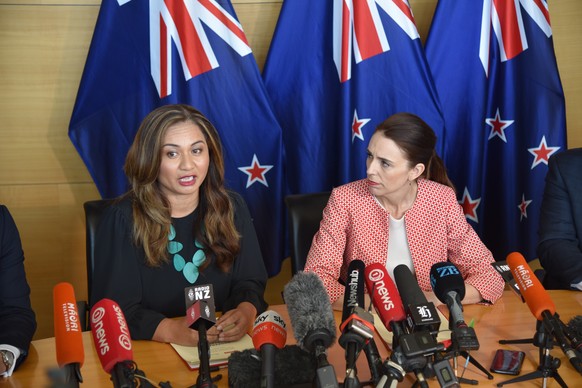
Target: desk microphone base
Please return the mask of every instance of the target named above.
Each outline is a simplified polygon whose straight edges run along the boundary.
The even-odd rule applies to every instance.
[[[541,321],[537,321],[536,329],[537,329],[533,339],[503,340],[498,341],[501,344],[510,344],[533,343],[533,345],[539,348],[539,365],[536,371],[520,376],[514,378],[497,384],[497,387],[514,383],[521,382],[538,378],[543,378],[543,387],[547,386],[547,378],[554,378],[559,385],[563,388],[567,388],[567,386],[559,374],[558,369],[561,364],[561,360],[550,355],[550,351],[553,347],[553,338],[552,333],[548,333]]]

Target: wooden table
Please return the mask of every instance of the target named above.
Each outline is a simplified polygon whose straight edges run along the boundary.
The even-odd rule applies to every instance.
[[[521,350],[527,353],[521,375],[535,370],[539,364],[538,348],[531,344],[517,344],[499,345],[498,339],[533,339],[536,329],[536,320],[526,305],[511,291],[505,291],[505,295],[493,306],[485,306],[477,305],[465,306],[464,314],[466,322],[475,319],[475,328],[481,346],[479,350],[471,353],[476,360],[488,369],[492,360],[494,351],[499,348]],[[140,369],[154,382],[169,381],[174,388],[194,386],[198,372],[190,370],[169,344],[163,344],[151,341],[133,341],[134,359]],[[54,338],[32,341],[29,357],[10,378],[0,379],[0,387],[46,387],[49,383],[46,370],[57,366],[56,359]],[[90,332],[85,332],[83,336],[85,351],[85,362],[81,370],[84,380],[82,387],[113,387],[108,374],[104,372],[97,357]],[[566,322],[573,316],[582,314],[582,292],[549,291],[562,320]],[[582,386],[582,376],[573,368],[557,345],[551,351],[552,356],[562,359],[562,364],[557,371],[570,387]],[[508,380],[511,376],[494,374],[494,380],[488,380],[484,374],[470,363],[463,377],[479,380],[479,386],[494,386],[498,383]],[[338,381],[342,382],[345,372],[344,350],[336,342],[329,351],[329,360],[333,364],[338,375]],[[360,381],[366,380],[370,375],[364,355],[359,358],[358,370]],[[542,378],[506,386],[510,387],[542,387]],[[285,305],[270,307],[280,313],[286,322],[290,322]],[[227,386],[227,369],[221,369],[222,379],[217,385],[222,388]],[[381,355],[385,358],[391,353],[377,340]],[[410,374],[399,386],[410,386],[413,379]],[[292,345],[295,341],[290,328],[287,342]],[[557,382],[550,378],[548,382],[548,387],[558,387]],[[440,386],[435,379],[430,379],[430,387]],[[341,314],[337,311],[335,319],[340,320]],[[465,359],[459,358],[459,363],[463,364]]]

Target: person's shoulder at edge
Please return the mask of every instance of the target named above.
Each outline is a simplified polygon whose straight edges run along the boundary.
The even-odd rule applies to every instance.
[[[560,160],[574,158],[574,159],[581,158],[582,158],[582,147],[578,148],[573,148],[562,151],[555,154],[550,157],[550,160]]]

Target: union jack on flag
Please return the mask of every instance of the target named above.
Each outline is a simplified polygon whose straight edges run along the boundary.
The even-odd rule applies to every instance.
[[[441,141],[443,132],[443,119],[435,88],[426,61],[409,3],[405,0],[335,0],[331,1],[284,1],[268,55],[263,75],[267,89],[283,131],[290,189],[291,193],[304,193],[329,190],[333,187],[365,176],[365,161],[368,142],[376,126],[392,114],[405,111],[419,115],[433,128]]]
[[[229,0],[103,0],[69,127],[69,135],[87,167],[101,195],[105,198],[117,197],[128,189],[122,168],[127,151],[142,119],[157,106],[174,103],[189,104],[200,110],[213,122],[220,134],[225,156],[225,174],[227,186],[244,197],[252,214],[266,266],[272,276],[276,274],[284,257],[283,198],[284,190],[282,134],[269,103],[260,73],[242,28]]]
[[[548,3],[543,0],[491,0],[469,1],[439,0],[426,45],[427,55],[442,104],[447,132],[445,140],[445,163],[458,190],[465,215],[498,260],[505,260],[507,253],[519,250],[528,260],[536,257],[537,232],[548,159],[553,153],[566,149],[566,125],[564,96],[554,53]]]

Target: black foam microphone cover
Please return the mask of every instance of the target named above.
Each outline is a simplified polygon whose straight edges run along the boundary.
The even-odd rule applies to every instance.
[[[395,267],[394,272],[394,279],[404,306],[426,304],[427,300],[419,286],[417,280],[410,270],[406,265],[402,264]]]
[[[311,388],[315,377],[315,369],[316,361],[314,355],[301,349],[295,345],[288,345],[280,349],[276,349],[274,362],[275,368],[274,379],[274,385],[281,388],[288,387],[298,387],[303,386]],[[229,387],[236,388],[259,387],[261,380],[261,365],[260,352],[254,349],[233,352],[230,356],[228,362],[228,381]]]
[[[443,303],[447,304],[447,295],[452,292],[456,293],[458,295],[459,301],[463,299],[465,295],[465,284],[463,278],[458,269],[455,265],[449,262],[440,262],[434,264],[431,268],[430,274],[431,284],[436,297]]]

